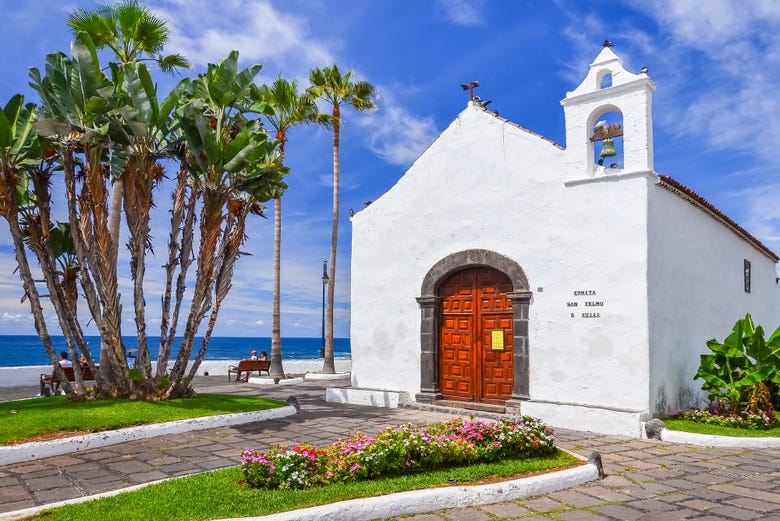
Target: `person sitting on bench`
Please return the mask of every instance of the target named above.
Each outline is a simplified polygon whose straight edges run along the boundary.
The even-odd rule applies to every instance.
[[[40,379],[40,396],[47,396],[56,393],[56,384],[53,384],[53,374],[41,374]],[[67,351],[62,351],[60,354],[60,358],[59,363],[61,367],[72,367],[73,363],[69,360]],[[49,385],[49,392],[46,394],[46,386]]]

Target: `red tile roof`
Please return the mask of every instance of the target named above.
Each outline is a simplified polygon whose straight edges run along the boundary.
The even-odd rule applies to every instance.
[[[731,229],[738,235],[752,244],[775,262],[779,261],[780,257],[768,247],[723,213],[703,197],[694,191],[670,177],[671,176],[659,176],[659,185],[675,194],[680,196],[695,206],[700,208]]]

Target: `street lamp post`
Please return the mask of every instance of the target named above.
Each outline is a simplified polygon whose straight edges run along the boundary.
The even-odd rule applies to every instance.
[[[321,280],[323,284],[322,295],[322,336],[321,351],[320,355],[324,360],[325,354],[325,291],[327,286],[329,282],[329,277],[327,271],[327,260],[325,260],[323,266],[323,271]]]

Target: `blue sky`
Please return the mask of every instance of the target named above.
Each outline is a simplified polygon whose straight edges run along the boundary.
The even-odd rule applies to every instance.
[[[375,85],[380,93],[379,110],[366,116],[346,111],[342,138],[340,239],[336,294],[336,336],[348,336],[350,228],[348,209],[361,210],[365,201],[376,199],[397,181],[414,160],[466,105],[468,99],[459,84],[477,79],[481,84],[476,92],[504,117],[565,146],[564,120],[560,100],[582,80],[606,37],[615,43],[614,50],[632,73],[647,65],[658,88],[654,97],[655,167],[658,173],[670,176],[694,189],[774,250],[780,252],[780,158],[780,3],[769,0],[726,1],[660,0],[656,1],[404,0],[222,0],[165,0],[147,4],[168,21],[172,34],[167,51],[184,53],[196,66],[196,72],[237,48],[245,65],[258,62],[264,66],[257,81],[270,81],[279,74],[305,83],[310,69],[334,63]],[[327,131],[305,127],[292,131],[286,150],[292,172],[284,202],[282,266],[282,336],[320,336],[321,319],[321,269],[329,250],[331,210],[332,140]],[[27,83],[27,67],[42,66],[47,52],[69,49],[70,35],[64,23],[68,11],[97,5],[92,1],[0,0],[4,28],[0,36],[0,103],[19,92],[36,101]],[[221,336],[270,336],[272,285],[272,221],[259,218],[250,223],[245,250],[253,255],[240,258],[233,286],[214,334]],[[5,223],[0,226],[0,311],[0,334],[35,334],[28,305],[20,303],[22,291]],[[148,259],[147,299],[152,331],[156,330],[155,306],[159,301],[165,217],[162,211],[154,220],[164,226],[154,231],[157,257]],[[157,75],[160,92],[169,88],[176,79]],[[125,309],[132,309],[129,286],[124,287]],[[126,332],[132,334],[132,316],[126,316]],[[159,194],[160,208],[168,198]]]

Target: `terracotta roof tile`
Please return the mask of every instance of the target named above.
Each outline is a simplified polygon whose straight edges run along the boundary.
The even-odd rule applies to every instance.
[[[704,210],[733,230],[733,231],[753,245],[777,263],[780,259],[778,255],[734,221],[719,210],[711,203],[694,191],[668,176],[659,176],[661,186],[682,197],[698,207]]]

